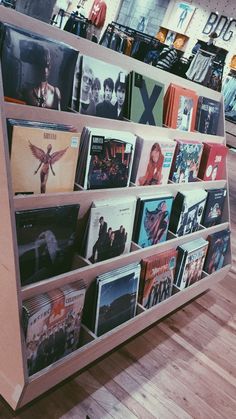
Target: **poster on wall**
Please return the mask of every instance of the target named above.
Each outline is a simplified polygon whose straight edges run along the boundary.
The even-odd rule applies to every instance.
[[[180,2],[182,3],[176,3],[174,7],[170,17],[171,21],[171,29],[177,31],[175,32],[185,33],[196,8],[187,3]]]

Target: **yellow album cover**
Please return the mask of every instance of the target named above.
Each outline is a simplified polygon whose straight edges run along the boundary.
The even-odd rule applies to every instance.
[[[13,191],[15,193],[34,193],[65,192],[73,191],[76,167],[77,163],[79,147],[80,134],[75,132],[38,128],[40,127],[14,126],[13,129],[11,147],[11,168]]]

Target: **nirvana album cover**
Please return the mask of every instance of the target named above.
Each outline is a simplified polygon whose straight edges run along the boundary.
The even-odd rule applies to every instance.
[[[13,190],[15,194],[24,193],[33,193],[68,192],[74,190],[75,173],[78,157],[80,134],[58,130],[56,124],[54,129],[50,129],[37,127],[37,122],[35,127],[29,126],[18,126],[14,125],[11,140],[11,153],[10,160]]]
[[[207,192],[207,199],[206,204],[201,223],[204,227],[210,227],[219,224],[221,221],[223,213],[225,200],[226,199],[227,191],[224,187],[219,189],[215,189],[209,190]]]
[[[112,258],[122,254],[129,253],[130,249],[132,236],[135,210],[136,202],[136,198],[130,197],[124,197],[122,200],[118,199],[107,201],[100,201],[94,202],[90,212],[90,217],[88,223],[88,231],[85,255],[86,258],[93,263]]]
[[[28,210],[16,211],[16,225],[18,249],[21,282],[22,286],[43,280],[70,270],[74,251],[74,246],[79,207],[79,203],[74,205],[69,205],[46,208]]]
[[[184,183],[193,182],[197,180],[200,162],[203,148],[202,144],[196,141],[192,141],[176,140],[176,148],[175,153],[172,164],[170,176],[170,180],[175,183]]]
[[[94,333],[98,336],[100,336],[134,317],[136,313],[140,272],[140,264],[132,264],[134,265],[129,265],[124,268],[118,269],[97,277],[97,298],[95,322],[95,328]]]
[[[171,214],[170,223],[169,227],[172,232],[178,236],[182,236],[199,230],[202,217],[205,206],[207,195],[207,191],[200,189],[198,190],[188,191],[182,192],[178,192],[174,200]]]
[[[137,244],[143,248],[157,244],[166,241],[171,211],[173,200],[173,196],[167,195],[161,195],[163,196],[149,197],[144,197],[140,198],[137,207],[136,221],[136,225],[134,235],[134,240]]]
[[[84,146],[84,158],[87,159],[87,164],[85,172],[85,177],[83,185],[84,189],[98,189],[124,187],[130,186],[129,185],[134,154],[136,137],[132,133],[112,130],[91,128],[90,131],[89,141]]]
[[[67,110],[70,105],[75,67],[78,55],[78,51],[67,45],[58,41],[55,41],[7,24],[0,24],[1,40],[1,55],[4,96],[10,101],[18,101],[28,105],[60,110]]]
[[[225,264],[225,258],[228,248],[230,244],[230,231],[227,229],[209,235],[207,238],[209,245],[207,256],[205,261],[204,270],[209,274],[210,274],[222,268]]]
[[[196,130],[202,133],[208,134],[215,135],[217,134],[217,130],[220,112],[221,106],[220,102],[218,102],[212,99],[206,98],[208,97],[199,96],[198,101],[198,106],[196,120]]]
[[[178,255],[176,268],[175,285],[181,290],[193,284],[201,279],[203,267],[207,251],[208,246],[208,242],[202,238],[201,238],[188,242],[182,245],[178,246]]]
[[[83,114],[113,119],[123,119],[124,115],[123,113],[127,86],[127,78],[128,72],[119,67],[109,63],[105,63],[92,57],[82,56],[76,70],[75,74],[76,82],[74,82],[73,97],[75,97],[79,92],[79,99],[74,101],[74,109]]]
[[[167,184],[174,154],[176,143],[173,141],[166,139],[159,138],[155,141],[150,139],[137,137],[136,141],[135,152],[131,176],[131,182],[139,186],[156,185],[163,184]]]
[[[140,293],[139,300],[141,305],[147,309],[161,302],[168,298],[172,295],[172,291],[176,262],[177,254],[177,250],[172,249],[161,253],[156,254],[146,258],[141,261]]]
[[[228,148],[224,144],[214,143],[203,143],[203,151],[200,165],[198,175],[200,179],[207,181],[221,180],[226,178],[226,160],[228,152]]]
[[[79,345],[79,341],[82,311],[83,309],[85,293],[85,286],[79,284],[67,285],[62,287],[31,298],[23,302],[23,319],[26,341],[26,348],[28,372],[30,376],[50,365],[77,349]]]
[[[129,76],[129,94],[127,108],[127,118],[134,122],[156,126],[162,126],[163,122],[163,107],[164,85],[160,82],[158,82],[143,75],[139,74],[135,72],[131,72]]]

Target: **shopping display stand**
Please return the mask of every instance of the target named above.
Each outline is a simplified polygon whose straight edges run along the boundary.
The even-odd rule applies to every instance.
[[[93,264],[78,255],[74,259],[74,269],[67,273],[33,284],[21,287],[15,221],[15,210],[51,207],[59,205],[80,203],[79,217],[83,217],[95,199],[130,196],[136,196],[142,192],[167,192],[175,195],[178,190],[184,191],[196,189],[227,188],[227,173],[224,180],[206,182],[202,181],[188,184],[172,184],[158,186],[136,187],[89,191],[81,190],[69,193],[23,196],[13,196],[11,180],[9,151],[7,135],[6,118],[69,124],[75,126],[80,133],[85,126],[128,131],[143,137],[152,135],[156,140],[160,137],[172,139],[187,139],[220,143],[225,143],[223,100],[221,94],[115,52],[36,20],[9,9],[1,7],[1,20],[49,38],[64,42],[78,49],[80,53],[97,58],[105,62],[117,65],[129,71],[133,70],[164,83],[166,91],[170,81],[194,90],[199,94],[222,102],[217,136],[186,132],[160,127],[155,127],[124,121],[117,121],[81,115],[77,113],[63,112],[4,102],[2,79],[0,74],[0,103],[1,107],[0,130],[0,187],[1,193],[0,216],[0,282],[1,286],[0,301],[0,393],[13,409],[21,407],[100,357],[197,296],[225,277],[230,268],[231,252],[229,248],[226,258],[226,265],[220,270],[210,275],[203,273],[201,280],[180,292],[176,292],[173,296],[148,310],[139,305],[136,316],[127,322],[98,338],[83,325],[81,332],[81,345],[79,349],[30,377],[27,372],[25,340],[21,323],[22,301],[30,297],[82,279],[88,287],[97,275],[128,264],[132,262],[138,262],[144,257],[163,251],[175,248],[179,245],[195,238],[202,237],[206,239],[209,234],[229,228],[229,200],[226,203],[221,224],[210,228],[204,228],[187,236],[177,237],[170,233],[166,242],[142,249],[133,243],[130,253],[105,261]]]

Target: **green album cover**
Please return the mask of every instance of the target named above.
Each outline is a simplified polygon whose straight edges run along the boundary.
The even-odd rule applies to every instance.
[[[131,72],[130,83],[131,90],[130,95],[130,106],[129,119],[134,122],[151,125],[158,126],[162,126],[163,118],[163,104],[164,88],[164,84],[158,82],[135,72]]]

